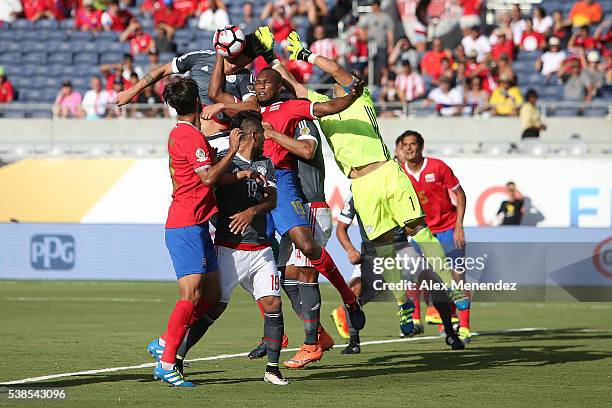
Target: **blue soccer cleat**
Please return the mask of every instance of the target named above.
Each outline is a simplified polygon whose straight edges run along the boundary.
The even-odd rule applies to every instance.
[[[161,360],[162,355],[164,351],[164,347],[161,346],[158,338],[156,338],[148,344],[147,349],[147,350],[152,356],[155,360],[158,364]]]
[[[153,372],[154,378],[170,384],[176,387],[193,387],[195,386],[192,382],[186,381],[181,373],[175,368],[171,370],[163,370],[161,363],[158,363]]]
[[[457,309],[461,311],[469,309],[470,305],[470,301],[468,297],[460,290],[454,289],[449,289],[448,293],[450,298],[454,303]]]
[[[414,303],[409,298],[405,303],[399,306],[399,310],[397,314],[400,320],[400,329],[402,334],[407,335],[411,335],[414,330],[414,325],[413,321],[412,316],[414,309]]]

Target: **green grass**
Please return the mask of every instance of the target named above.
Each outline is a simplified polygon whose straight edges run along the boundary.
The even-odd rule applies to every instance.
[[[152,380],[151,368],[56,379],[34,383],[28,387],[66,387],[68,398],[56,406],[153,406],[286,407],[337,407],[353,405],[366,407],[475,406],[608,406],[612,373],[612,303],[475,303],[472,314],[473,330],[485,333],[475,338],[465,351],[453,352],[439,339],[364,346],[359,356],[343,356],[338,348],[326,353],[322,361],[304,370],[283,372],[291,382],[288,387],[275,387],[262,381],[264,361],[250,361],[245,357],[191,363],[185,374],[199,385],[194,389],[176,389]],[[0,382],[58,373],[140,364],[152,361],[145,349],[147,343],[162,332],[177,294],[176,283],[77,282],[24,282],[0,281]],[[228,310],[189,355],[194,358],[249,351],[261,337],[262,325],[258,309],[243,290],[237,288]],[[387,303],[374,303],[366,306],[368,322],[361,341],[397,339],[398,328],[393,306]],[[331,287],[323,286],[322,320],[338,343],[343,343],[333,329],[328,315],[339,299]],[[285,319],[291,347],[298,347],[303,337],[300,323],[286,306]],[[486,332],[523,327],[541,327],[549,330],[495,334]],[[0,406],[15,405],[2,390]],[[434,328],[427,328],[426,336],[435,334]],[[42,405],[34,401],[17,406]]]

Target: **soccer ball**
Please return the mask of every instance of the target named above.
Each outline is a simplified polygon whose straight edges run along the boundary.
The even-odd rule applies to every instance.
[[[243,32],[238,26],[228,25],[227,26],[216,31],[213,38],[213,44],[217,52],[224,57],[231,57],[239,55],[245,49],[245,36]]]

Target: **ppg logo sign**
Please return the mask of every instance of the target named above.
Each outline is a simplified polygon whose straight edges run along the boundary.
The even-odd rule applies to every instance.
[[[31,240],[30,253],[31,264],[34,269],[45,270],[65,270],[72,269],[75,262],[75,242],[73,237],[69,235],[34,235]]]

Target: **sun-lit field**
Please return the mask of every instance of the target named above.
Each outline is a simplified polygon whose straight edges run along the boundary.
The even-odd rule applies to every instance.
[[[9,388],[66,388],[67,399],[62,402],[46,403],[67,406],[228,406],[338,407],[351,405],[368,407],[461,406],[562,406],[573,400],[583,406],[606,406],[609,402],[609,385],[612,380],[612,303],[483,303],[473,305],[472,331],[479,331],[465,351],[451,352],[433,327],[427,327],[425,335],[404,341],[400,340],[393,305],[385,303],[367,304],[366,309],[368,320],[362,339],[362,353],[356,356],[341,355],[339,347],[326,353],[322,361],[299,371],[283,370],[291,384],[283,388],[262,382],[265,361],[250,361],[243,355],[231,355],[247,352],[259,341],[263,329],[258,309],[241,289],[237,289],[227,312],[188,356],[193,360],[185,375],[197,384],[196,389],[177,389],[153,380],[150,367],[132,368],[152,361],[145,349],[148,342],[162,332],[176,294],[175,283],[70,282],[24,282],[2,281],[0,285],[0,382],[123,366],[120,370],[49,378]],[[322,319],[339,345],[344,343],[332,327],[329,313],[339,299],[331,288],[324,284]],[[285,320],[291,348],[298,347],[303,339],[300,325],[290,308],[285,307]],[[44,404],[40,402],[17,403],[8,399],[8,389],[3,387],[0,399],[1,406]]]

